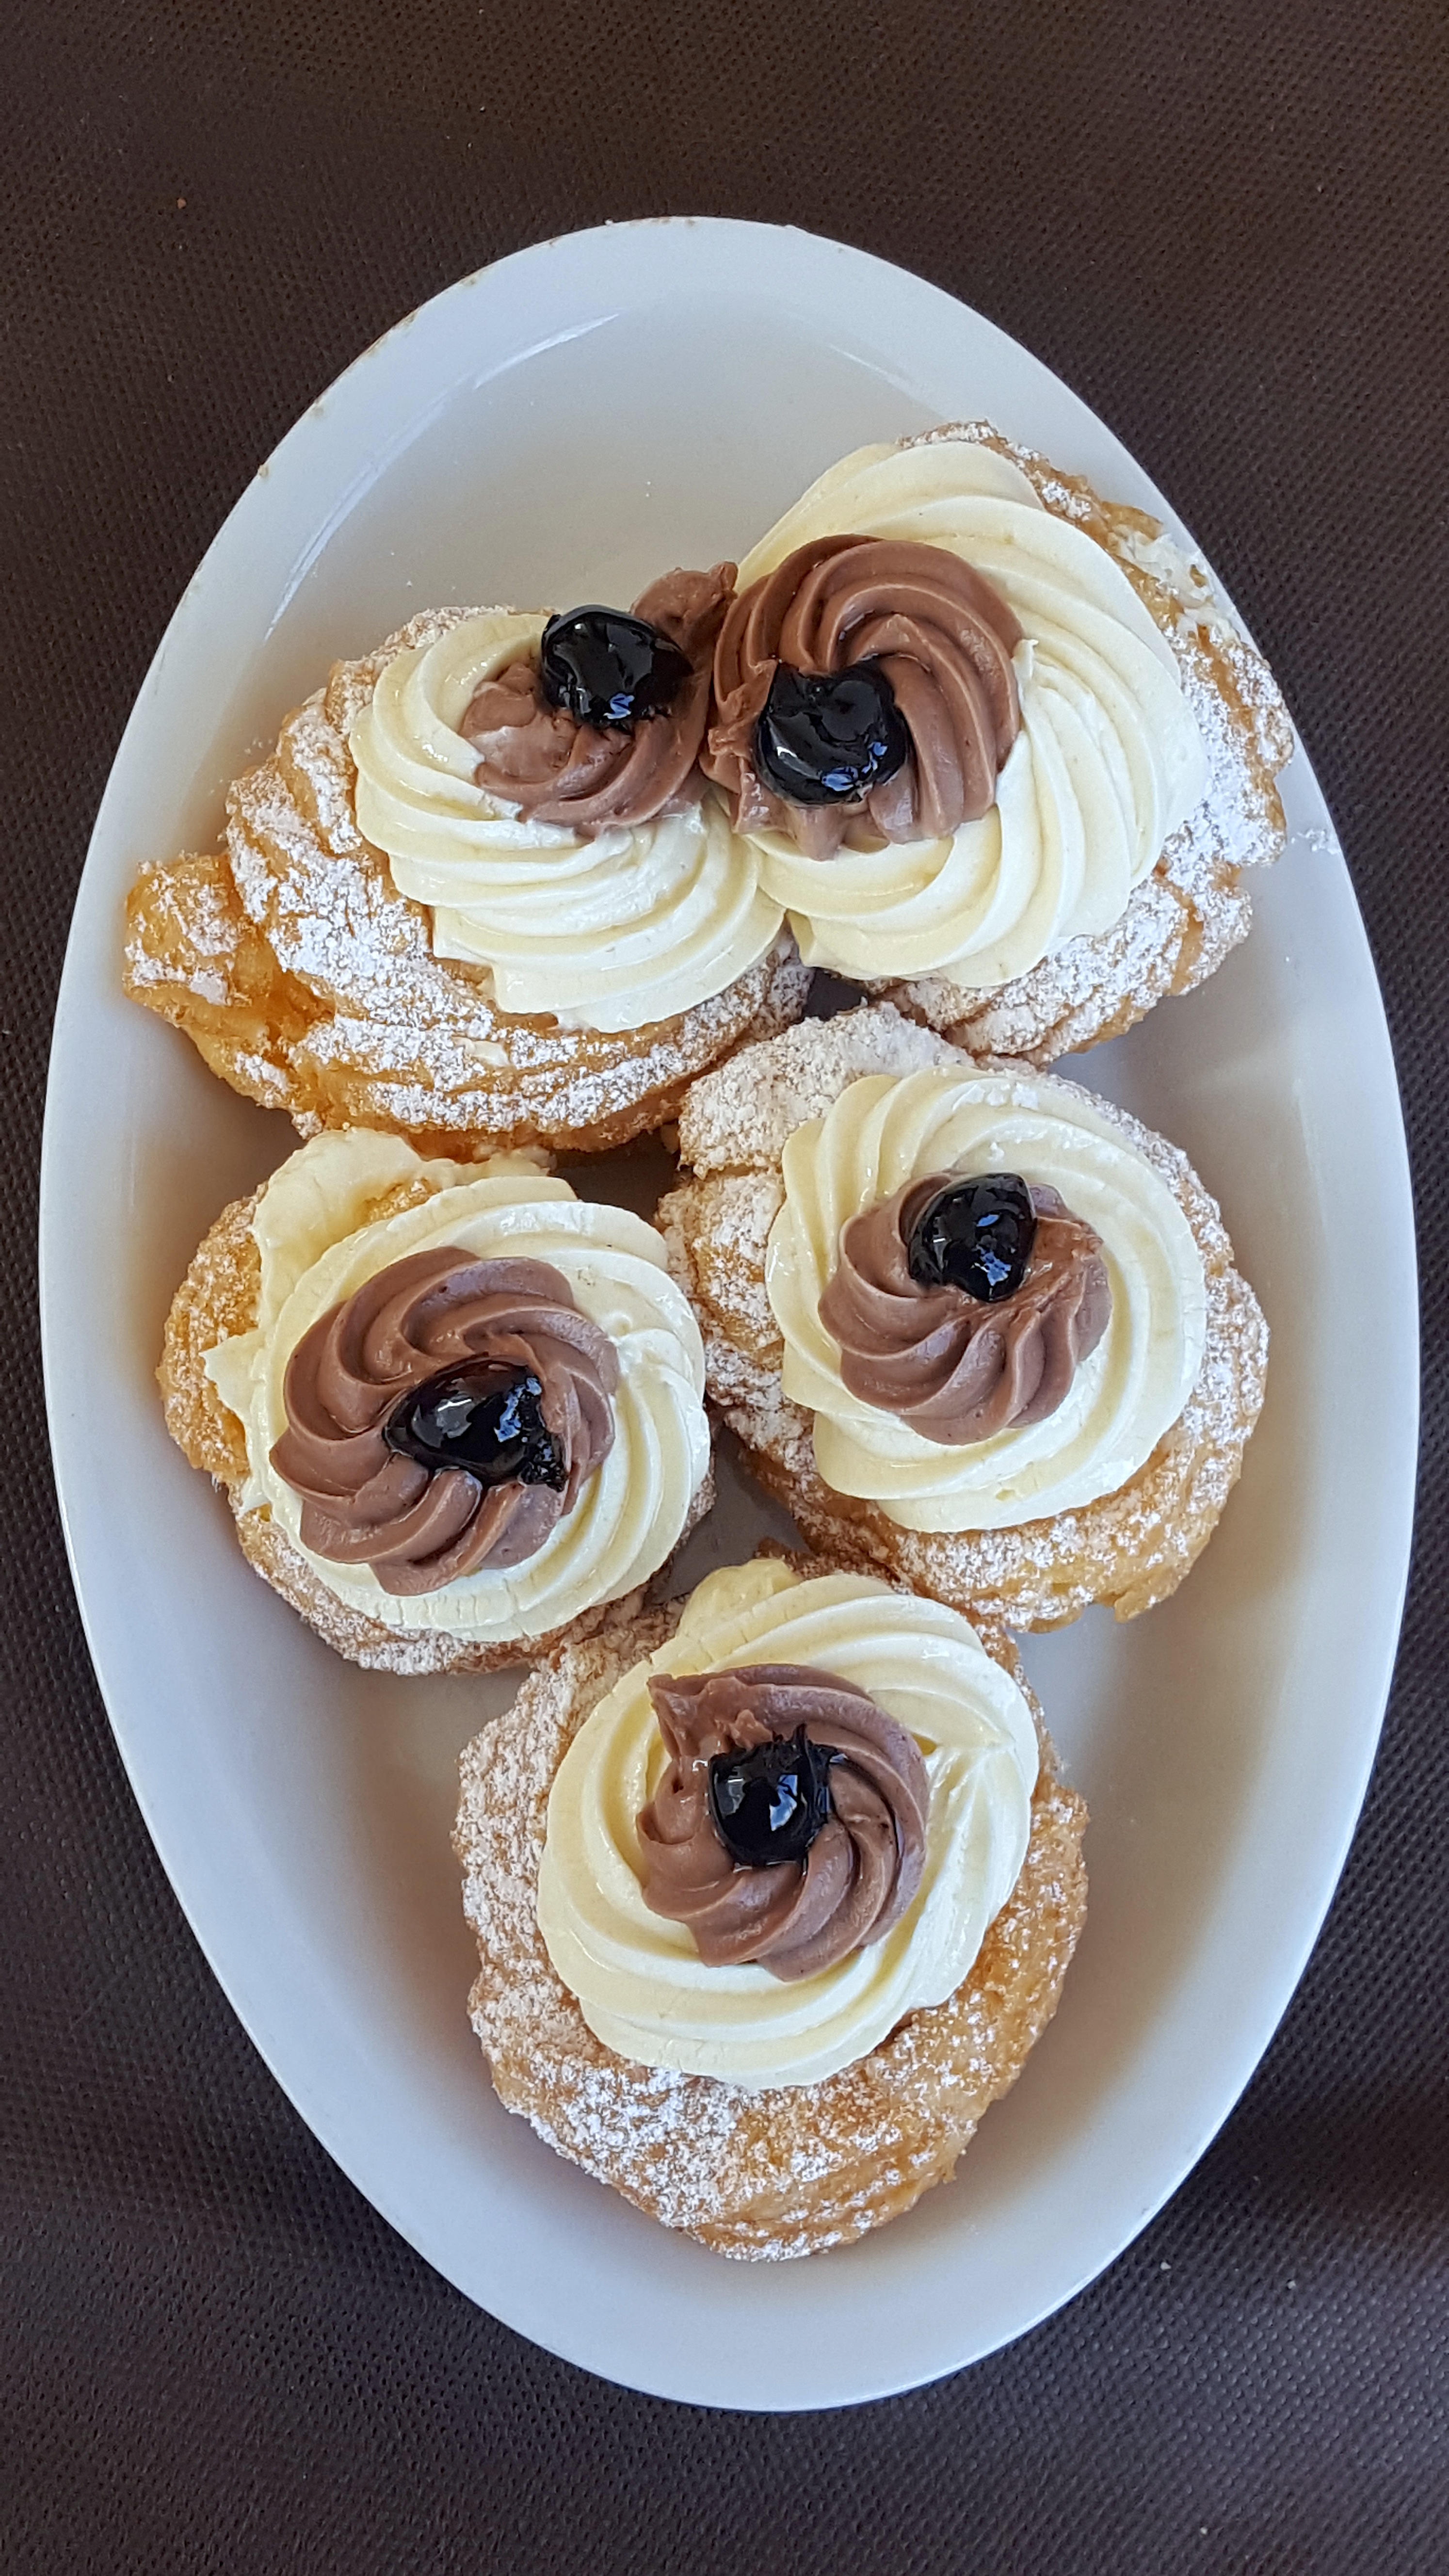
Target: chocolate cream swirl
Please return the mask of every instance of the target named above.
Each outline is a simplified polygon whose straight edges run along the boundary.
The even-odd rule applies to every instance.
[[[912,1901],[924,1868],[929,1787],[924,1760],[914,1739],[860,1688],[809,1666],[767,1664],[705,1674],[653,1677],[648,1686],[669,1760],[653,1799],[638,1817],[644,1902],[652,1911],[687,1926],[706,1966],[758,1963],[783,1981],[811,1977],[886,1934]],[[812,1742],[839,1755],[829,1774],[831,1814],[801,1862],[753,1868],[735,1862],[712,1821],[708,1800],[709,1761],[793,1736],[802,1726]]]
[[[675,569],[650,586],[634,604],[632,614],[649,622],[685,653],[691,672],[668,708],[625,729],[588,727],[545,698],[537,658],[520,659],[478,687],[461,721],[459,732],[479,753],[475,783],[489,795],[518,808],[523,820],[562,826],[587,839],[608,826],[637,827],[685,801],[703,741],[709,705],[713,651],[733,588],[735,565],[722,562],[706,573]]]
[[[702,766],[732,797],[738,829],[780,828],[811,857],[832,857],[847,835],[858,844],[941,838],[986,813],[995,800],[997,775],[1020,729],[1020,707],[1012,657],[1022,631],[1003,597],[952,550],[928,544],[842,534],[806,543],[734,600],[715,651],[715,713]],[[861,801],[806,808],[778,798],[763,784],[754,765],[754,733],[779,663],[810,674],[835,673],[864,660],[877,660],[891,686],[912,747],[904,766]]]
[[[1037,1232],[1021,1286],[1001,1300],[983,1303],[952,1284],[933,1288],[915,1280],[907,1263],[912,1229],[928,1202],[960,1175],[941,1174],[913,1183],[851,1220],[842,1228],[838,1264],[819,1302],[819,1318],[840,1347],[840,1377],[849,1394],[892,1414],[923,1437],[942,1446],[966,1445],[1045,1419],[1061,1405],[1078,1365],[1099,1344],[1111,1315],[1111,1289],[1099,1237],[1050,1187],[1029,1185]]]
[[[383,1589],[400,1596],[427,1593],[459,1576],[516,1566],[539,1550],[612,1446],[618,1359],[609,1338],[577,1309],[567,1281],[550,1264],[522,1259],[480,1259],[458,1247],[438,1247],[392,1262],[311,1326],[290,1357],[283,1386],[288,1427],[270,1453],[272,1466],[302,1498],[301,1536],[304,1546],[333,1563],[368,1566]],[[563,1485],[516,1482],[489,1487],[461,1467],[430,1468],[389,1448],[383,1428],[403,1397],[447,1369],[480,1361],[497,1364],[501,1386],[525,1369],[539,1381],[541,1414],[565,1465]]]

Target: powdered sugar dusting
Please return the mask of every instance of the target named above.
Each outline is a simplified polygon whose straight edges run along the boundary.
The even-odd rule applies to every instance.
[[[778,1163],[786,1138],[797,1126],[822,1115],[848,1083],[867,1073],[906,1074],[958,1061],[951,1044],[887,1006],[802,1023],[777,1041],[751,1045],[690,1089],[680,1114],[680,1156],[698,1173],[731,1168],[759,1168]]]
[[[224,859],[188,857],[144,871],[131,899],[125,978],[132,995],[184,1027],[233,1086],[289,1109],[300,1128],[366,1123],[410,1134],[427,1150],[476,1150],[534,1141],[606,1149],[671,1118],[685,1084],[742,1040],[779,1030],[804,1009],[811,980],[788,935],[722,993],[656,1028],[613,1036],[500,1012],[486,970],[434,957],[427,911],[397,894],[386,859],[357,830],[349,731],[390,656],[404,646],[429,642],[473,611],[447,608],[416,618],[368,660],[337,665],[327,686],[285,720],[275,755],[232,787]]]
[[[1128,1028],[1162,996],[1189,990],[1211,973],[1250,928],[1251,908],[1240,874],[1277,858],[1287,837],[1275,779],[1294,749],[1291,725],[1272,673],[1239,631],[1201,563],[1183,553],[1156,521],[1125,505],[1104,503],[1084,480],[1062,474],[1037,452],[1014,445],[984,421],[943,426],[906,445],[963,439],[1006,455],[1026,473],[1048,509],[1080,526],[1118,560],[1177,656],[1180,679],[1208,754],[1209,784],[1200,806],[1169,839],[1152,874],[1133,892],[1123,916],[1109,930],[1069,941],[1026,974],[983,994],[943,976],[872,985],[973,1053],[1019,1057],[1042,1065]]]
[[[207,1356],[222,1340],[251,1330],[257,1319],[262,1271],[252,1226],[257,1195],[226,1207],[200,1246],[169,1311],[159,1374],[167,1429],[193,1465],[210,1474],[226,1492],[246,1559],[336,1652],[365,1667],[411,1677],[446,1672],[483,1672],[544,1657],[597,1628],[606,1616],[641,1605],[644,1586],[623,1597],[622,1603],[594,1605],[548,1635],[487,1643],[445,1628],[393,1629],[340,1598],[264,1506],[248,1508],[245,1499],[250,1479],[244,1433],[205,1371]],[[366,1209],[365,1222],[375,1222],[429,1198],[443,1183],[433,1175],[422,1173],[388,1189]],[[670,1563],[714,1503],[713,1475],[707,1464],[670,1557]],[[667,1565],[652,1580],[668,1582]]]
[[[1085,1905],[1080,1846],[1086,1811],[1053,1777],[1049,1746],[1033,1806],[1031,1845],[1018,1883],[966,1982],[946,2004],[911,2016],[869,2057],[820,2084],[753,2092],[720,2080],[648,2068],[615,2055],[594,2038],[551,1964],[536,1923],[536,1888],[552,1778],[578,1726],[622,1672],[664,1641],[677,1623],[678,1609],[613,1623],[596,1638],[564,1652],[525,1683],[512,1710],[464,1750],[455,1845],[464,1871],[464,1908],[480,1943],[480,1971],[469,2006],[501,2098],[556,2149],[660,2219],[734,2258],[782,2260],[846,2242],[908,2207],[927,2186],[948,2176],[986,2106],[1009,2086],[1055,2006]],[[986,1642],[1022,1678],[999,1633]]]
[[[712,1170],[734,1175],[727,1189],[717,1177],[688,1180],[662,1202],[658,1215],[672,1267],[701,1321],[710,1398],[743,1443],[760,1481],[786,1506],[811,1543],[865,1569],[889,1574],[954,1605],[1031,1629],[1070,1620],[1095,1601],[1111,1602],[1119,1618],[1131,1617],[1174,1590],[1210,1536],[1237,1475],[1263,1399],[1268,1335],[1261,1308],[1236,1270],[1219,1209],[1178,1149],[1082,1086],[1045,1078],[1111,1121],[1162,1177],[1184,1212],[1202,1257],[1207,1287],[1207,1333],[1203,1361],[1184,1410],[1143,1467],[1119,1490],[1078,1510],[992,1532],[922,1533],[901,1529],[873,1504],[833,1492],[816,1470],[810,1414],[785,1398],[780,1375],[783,1347],[765,1293],[764,1246],[781,1194],[779,1162],[784,1140],[797,1124],[822,1114],[850,1078],[917,1069],[902,1059],[902,1032],[923,1039],[890,1005],[876,1005],[825,1023],[809,1022],[706,1077],[686,1101],[680,1120],[685,1159],[698,1142]]]

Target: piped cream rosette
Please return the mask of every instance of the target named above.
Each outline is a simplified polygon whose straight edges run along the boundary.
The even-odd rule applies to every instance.
[[[910,2011],[944,2002],[962,1982],[1017,1879],[1027,1848],[1039,1756],[1035,1727],[1024,1695],[957,1612],[863,1576],[843,1573],[803,1580],[780,1563],[759,1562],[708,1576],[692,1596],[671,1642],[624,1676],[581,1727],[554,1778],[539,1876],[538,1923],[552,1962],[597,2038],[620,2056],[654,2066],[713,2076],[750,2089],[817,2082],[871,2052]],[[785,1983],[760,1966],[705,1966],[687,1929],[647,1909],[635,1817],[653,1796],[667,1757],[647,1689],[651,1673],[708,1673],[756,1663],[810,1665],[864,1689],[920,1743],[931,1789],[922,1883],[905,1914],[886,1936],[811,1978]]]
[[[767,1293],[785,1345],[781,1379],[786,1397],[812,1410],[815,1458],[822,1479],[838,1493],[871,1500],[899,1527],[928,1533],[1004,1529],[1079,1508],[1118,1489],[1142,1466],[1182,1411],[1202,1365],[1207,1323],[1204,1264],[1183,1210],[1160,1175],[1078,1087],[1049,1078],[1006,1072],[941,1072],[863,1077],[849,1084],[825,1116],[795,1129],[782,1153],[785,1200],[770,1232],[766,1264]],[[1006,1170],[1053,1189],[1099,1236],[1111,1286],[1111,1318],[1099,1345],[1079,1366],[1062,1404],[1043,1420],[958,1448],[928,1441],[891,1414],[847,1392],[840,1377],[839,1349],[818,1316],[819,1299],[836,1266],[841,1230],[850,1219],[918,1178]]]
[[[710,1460],[700,1337],[687,1303],[665,1272],[661,1239],[644,1220],[615,1207],[582,1202],[530,1152],[501,1155],[479,1164],[423,1161],[400,1139],[352,1129],[321,1135],[288,1159],[262,1192],[252,1223],[262,1271],[256,1324],[210,1352],[206,1372],[245,1430],[250,1478],[238,1508],[267,1507],[322,1584],[348,1606],[395,1630],[433,1629],[483,1644],[547,1635],[589,1608],[618,1599],[656,1573],[676,1545]],[[484,1259],[512,1258],[548,1263],[566,1279],[579,1309],[613,1341],[619,1362],[612,1449],[537,1553],[512,1569],[480,1571],[421,1594],[391,1595],[368,1570],[325,1560],[301,1546],[301,1500],[272,1467],[270,1452],[288,1425],[283,1390],[288,1360],[310,1326],[376,1274],[404,1256],[453,1245]],[[389,1190],[421,1182],[434,1184],[427,1199],[371,1223],[363,1218]]]
[[[349,738],[357,768],[356,821],[366,839],[386,854],[399,892],[432,910],[434,954],[490,968],[496,1000],[508,1012],[549,1015],[563,1025],[616,1033],[664,1022],[725,990],[768,952],[781,931],[783,903],[763,888],[756,849],[732,830],[722,801],[710,790],[684,810],[634,827],[607,827],[591,838],[530,820],[476,785],[477,751],[457,730],[479,686],[535,652],[547,617],[498,611],[467,617],[430,644],[400,650],[385,667]]]
[[[1069,939],[1109,929],[1208,787],[1208,760],[1169,645],[1121,568],[1090,535],[1047,510],[1025,473],[993,448],[948,436],[905,447],[867,446],[829,469],[739,564],[741,593],[803,544],[834,533],[927,543],[955,552],[998,590],[1023,631],[1014,656],[1022,727],[999,775],[995,807],[948,836],[812,861],[779,831],[755,832],[763,890],[787,910],[804,962],[870,980],[941,975],[968,989],[992,987],[1022,975]]]

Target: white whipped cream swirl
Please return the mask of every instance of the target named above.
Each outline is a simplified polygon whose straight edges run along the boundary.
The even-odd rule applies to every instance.
[[[680,813],[582,838],[565,828],[528,820],[476,784],[478,752],[457,730],[479,686],[536,650],[546,615],[493,611],[465,618],[430,644],[401,649],[386,666],[349,739],[357,770],[356,815],[363,836],[387,855],[398,891],[432,910],[435,955],[489,967],[500,1008],[604,1032],[621,1032],[669,1020],[721,993],[769,951],[781,930],[783,904],[762,889],[758,853],[731,829],[722,801],[710,790]]]
[[[402,1140],[355,1129],[321,1135],[288,1159],[265,1186],[252,1223],[262,1267],[256,1326],[209,1353],[206,1372],[245,1427],[249,1472],[242,1508],[267,1506],[323,1585],[347,1605],[394,1629],[433,1630],[486,1644],[542,1636],[591,1607],[617,1599],[653,1575],[675,1547],[710,1458],[701,1339],[687,1303],[665,1272],[662,1239],[643,1220],[618,1208],[582,1202],[531,1153],[501,1155],[475,1165],[423,1160]],[[340,1566],[301,1547],[301,1500],[270,1464],[270,1451],[288,1425],[283,1390],[288,1359],[311,1325],[383,1268],[409,1254],[454,1244],[482,1259],[516,1258],[549,1263],[565,1277],[579,1307],[614,1342],[620,1366],[613,1447],[540,1549],[516,1568],[475,1572],[420,1595],[390,1595],[367,1567]],[[368,1220],[387,1191],[422,1178],[435,1183],[432,1196],[395,1214]]]
[[[537,1900],[539,1926],[553,1964],[598,2039],[634,2062],[723,2079],[747,2089],[816,2083],[871,2052],[908,2012],[944,2002],[964,1980],[1019,1874],[1027,1848],[1039,1746],[1025,1696],[958,1612],[852,1573],[803,1580],[780,1563],[760,1562],[710,1575],[693,1594],[670,1644],[629,1671],[586,1720],[562,1761],[550,1797]],[[915,1737],[924,1756],[930,1791],[924,1875],[909,1909],[886,1936],[810,1978],[785,1983],[759,1965],[705,1966],[689,1931],[645,1906],[636,1818],[655,1792],[667,1758],[647,1690],[650,1673],[707,1673],[760,1662],[812,1666],[859,1686]]]
[[[1022,728],[999,775],[995,807],[950,835],[812,861],[780,832],[756,832],[762,887],[787,910],[805,962],[869,980],[942,974],[970,990],[998,985],[1024,973],[1071,938],[1108,929],[1208,787],[1207,757],[1168,643],[1117,562],[1089,535],[1046,509],[1025,473],[993,449],[965,439],[941,438],[910,447],[867,446],[827,471],[740,563],[741,593],[800,546],[831,533],[935,544],[958,554],[998,590],[1018,619],[1023,638],[1014,655]]]
[[[1202,1365],[1206,1331],[1206,1287],[1202,1259],[1186,1217],[1167,1183],[1089,1095],[1048,1075],[940,1070],[851,1082],[825,1116],[795,1129],[782,1154],[785,1198],[766,1247],[766,1290],[785,1344],[781,1378],[786,1397],[814,1412],[814,1452],[820,1475],[836,1492],[876,1502],[893,1523],[922,1532],[958,1532],[1012,1527],[1081,1507],[1119,1488],[1142,1466],[1181,1412]],[[1079,1366],[1063,1402],[1046,1418],[958,1448],[930,1442],[893,1415],[849,1393],[840,1380],[839,1348],[819,1318],[819,1299],[837,1264],[841,1230],[850,1219],[915,1180],[939,1173],[978,1174],[1006,1170],[1053,1189],[1099,1235],[1111,1287],[1111,1318],[1101,1342]]]

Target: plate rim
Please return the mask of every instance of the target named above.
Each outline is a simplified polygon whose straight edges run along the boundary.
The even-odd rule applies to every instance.
[[[1115,451],[1127,476],[1171,531],[1190,542],[1179,516],[1107,425],[1058,375],[995,324],[939,287],[871,254],[798,228],[709,216],[674,216],[601,226],[527,246],[445,287],[380,335],[295,422],[228,512],[167,624],[118,744],[79,880],[56,1007],[47,1085],[40,1191],[40,1308],[48,1414],[57,1421],[58,1307],[54,1284],[61,1228],[59,1161],[65,1112],[65,1056],[83,985],[111,811],[125,767],[169,657],[179,649],[227,555],[241,543],[264,486],[273,496],[309,451],[308,443],[346,387],[349,402],[405,334],[484,283],[627,242],[640,246],[699,242],[714,250],[787,246],[797,263],[837,259],[970,320],[1031,376],[1044,377]],[[1239,2063],[1215,2112],[1190,2152],[1161,2177],[1125,2235],[1089,2258],[1005,2333],[947,2360],[931,2359],[914,2378],[894,2374],[877,2386],[858,2370],[848,2387],[805,2401],[811,2407],[850,2404],[920,2385],[996,2350],[1063,2306],[1120,2254],[1180,2186],[1240,2099],[1296,1990],[1337,1887],[1366,1793],[1392,1680],[1410,1561],[1418,1429],[1417,1304],[1411,1284],[1405,1324],[1414,1402],[1401,1442],[1409,1463],[1396,1492],[1395,1581],[1380,1602],[1377,1704],[1360,1729],[1356,1790],[1343,1803],[1338,1834],[1321,1870],[1320,1900],[1267,1984],[1271,1990],[1236,2052]],[[211,1970],[283,2092],[342,2170],[410,2244],[449,2279],[457,2277],[391,2193],[360,2171],[353,2141],[339,2140],[331,2113],[307,2102],[294,2066],[284,2070],[239,1979],[215,1959],[184,1853],[174,1852],[148,1792],[144,1768],[133,1763],[125,1719],[108,1679],[104,1622],[90,1597],[71,1505],[66,1439],[54,1438],[57,1497],[74,1588],[98,1685],[144,1823]],[[474,2302],[580,2367],[679,2402],[739,2407],[746,2400],[611,2362],[550,2335],[457,2282]],[[1383,1001],[1356,898],[1345,870],[1346,889],[1378,1013],[1377,1029],[1397,1124],[1395,1190],[1399,1216],[1412,1228],[1412,1198],[1402,1108]],[[1317,783],[1300,746],[1303,782],[1333,832]],[[800,2399],[755,2399],[767,2411],[795,2411]],[[307,569],[303,561],[275,614],[279,614]],[[529,352],[518,351],[502,363],[519,364]]]

